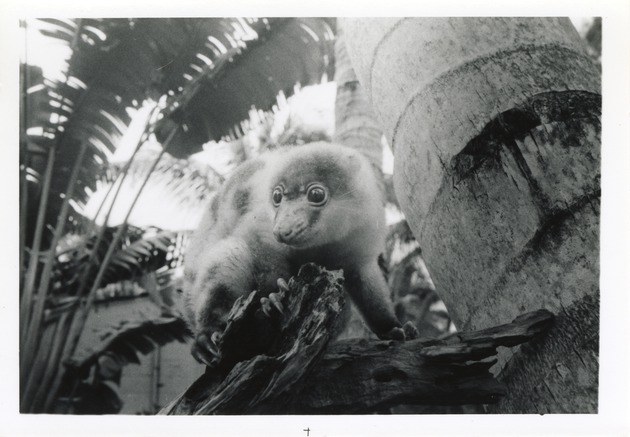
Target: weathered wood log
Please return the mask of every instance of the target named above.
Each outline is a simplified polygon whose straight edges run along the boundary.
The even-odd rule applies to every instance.
[[[551,313],[542,310],[520,316],[510,324],[479,331],[458,333],[440,340],[424,340],[420,339],[404,342],[365,341],[347,340],[331,346],[293,406],[294,412],[307,413],[361,413],[380,410],[401,404],[442,405],[484,403],[495,403],[504,393],[504,387],[490,376],[488,370],[496,361],[486,359],[495,355],[497,346],[513,346],[524,342],[549,328],[553,320]]]
[[[245,299],[238,299],[228,319],[228,324],[219,346],[222,357],[215,368],[210,369],[182,395],[161,411],[167,414],[234,414],[279,413],[286,410],[294,395],[299,394],[299,387],[326,350],[328,343],[339,330],[341,321],[339,317],[345,306],[341,272],[329,272],[312,264],[307,264],[301,268],[297,276],[289,281],[289,292],[279,292],[280,299],[285,309],[283,313],[270,318],[262,311],[259,292],[253,292]]]
[[[546,311],[539,311],[520,316],[510,324],[474,332],[462,332],[440,339],[400,342],[359,339],[331,342],[341,327],[345,305],[341,273],[327,271],[308,263],[289,284],[289,291],[279,293],[285,311],[277,317],[268,317],[261,311],[260,296],[256,291],[235,304],[220,346],[222,356],[217,366],[208,370],[183,394],[162,410],[160,414],[281,414],[368,413],[401,404],[447,405],[496,402],[504,393],[504,387],[487,371],[496,362],[492,359],[498,346],[512,346],[522,343],[547,330],[553,321],[553,315]]]

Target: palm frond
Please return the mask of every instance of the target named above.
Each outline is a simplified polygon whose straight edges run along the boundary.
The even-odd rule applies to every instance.
[[[139,355],[146,355],[157,348],[173,341],[186,342],[190,334],[184,321],[177,317],[161,317],[156,319],[125,322],[104,335],[101,343],[83,356],[74,357],[68,362],[68,366],[79,374],[87,374],[90,367],[97,363],[99,357],[105,354],[115,355],[124,363],[139,363]]]
[[[319,83],[326,77],[332,78],[334,53],[334,35],[329,24],[324,19],[308,18],[277,19],[253,19],[247,21],[247,27],[258,36],[250,40],[236,41],[224,35],[230,44],[224,44],[221,51],[217,52],[217,44],[211,44],[199,55],[204,61],[200,68],[210,70],[187,100],[165,120],[186,126],[186,130],[180,132],[175,139],[179,147],[170,152],[176,156],[186,156],[201,150],[200,146],[210,140],[235,139],[245,134],[241,122],[249,119],[249,112],[253,107],[268,111],[275,105],[279,91],[288,97],[294,93],[297,83],[302,86]],[[162,135],[158,127],[158,138]]]
[[[154,271],[162,267],[170,265],[170,260],[167,259],[168,250],[173,247],[176,234],[169,232],[160,232],[153,236],[140,239],[134,242],[113,254],[110,264],[105,272],[102,285],[138,277],[145,273]]]
[[[158,245],[132,241],[127,230],[128,219],[142,191],[163,157],[166,146],[175,155],[183,156],[201,148],[203,142],[242,130],[240,123],[252,107],[271,108],[279,91],[289,96],[297,85],[320,82],[332,69],[332,34],[329,22],[321,19],[259,19],[213,18],[209,19],[54,19],[26,20],[27,25],[34,26],[50,41],[70,50],[62,72],[57,78],[47,77],[33,66],[25,65],[21,76],[25,92],[21,133],[21,221],[24,227],[20,236],[21,260],[30,266],[22,283],[21,322],[23,327],[31,325],[38,329],[21,331],[28,337],[23,343],[21,384],[28,396],[21,399],[24,412],[51,411],[66,373],[61,363],[72,355],[96,293],[104,282],[138,274],[164,262],[162,248]],[[155,134],[163,148],[140,179],[139,187],[120,226],[111,232],[106,223],[99,229],[89,225],[82,244],[61,254],[57,248],[64,239],[67,229],[84,220],[76,213],[86,203],[101,178],[118,174],[120,182],[126,178],[131,162],[120,171],[111,167],[109,161],[131,123],[130,112],[150,101],[154,102],[155,110],[148,120],[135,150]],[[183,171],[178,178],[181,183],[164,180],[158,182],[186,200],[194,200],[203,188],[197,177]],[[28,371],[31,362],[46,362],[48,367],[37,366],[35,371]],[[85,151],[84,163],[77,163],[78,149]],[[53,342],[42,342],[44,334],[55,337]],[[183,186],[193,182],[192,192]]]

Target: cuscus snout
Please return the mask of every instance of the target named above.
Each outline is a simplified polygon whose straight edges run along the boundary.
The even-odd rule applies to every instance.
[[[300,239],[306,226],[305,222],[294,222],[289,224],[285,223],[276,222],[273,229],[273,233],[276,240],[282,243],[290,245],[300,241]]]

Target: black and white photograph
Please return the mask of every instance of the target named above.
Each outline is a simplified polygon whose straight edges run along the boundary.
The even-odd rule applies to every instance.
[[[602,87],[602,77],[628,65],[628,53],[615,64],[606,53],[616,23],[628,21],[627,6],[616,19],[594,8],[553,14],[428,15],[405,13],[366,17],[357,5],[351,14],[213,14],[208,4],[196,14],[120,11],[109,16],[78,8],[75,15],[37,8],[17,16],[12,42],[14,86],[6,167],[12,176],[11,257],[5,294],[11,295],[6,332],[15,348],[4,358],[13,372],[2,400],[16,421],[0,434],[67,435],[82,433],[102,435],[101,425],[134,419],[184,435],[443,435],[458,423],[457,435],[520,435],[519,422],[537,419],[546,435],[625,435],[630,429],[618,413],[627,407],[627,285],[615,268],[627,265],[630,186],[626,174],[614,188],[602,156],[630,159],[627,131],[609,135],[607,98],[617,93],[628,99],[629,81]],[[492,427],[466,429],[474,418]],[[616,112],[627,125],[627,104]],[[57,430],[34,425],[51,419]],[[629,40],[614,40],[629,51]],[[248,420],[263,420],[258,429]]]

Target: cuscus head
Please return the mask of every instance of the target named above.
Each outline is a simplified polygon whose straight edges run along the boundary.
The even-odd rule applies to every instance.
[[[298,249],[305,249],[324,245],[342,240],[349,236],[350,232],[364,220],[361,209],[366,199],[366,191],[374,188],[362,186],[361,172],[368,169],[364,167],[368,164],[358,153],[345,147],[323,143],[314,143],[309,145],[294,147],[284,155],[272,180],[269,198],[275,210],[273,233],[277,240]]]

